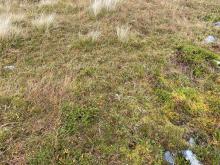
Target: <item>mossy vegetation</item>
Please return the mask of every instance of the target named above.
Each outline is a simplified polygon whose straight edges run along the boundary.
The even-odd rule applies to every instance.
[[[209,14],[205,15],[202,19],[205,21],[213,23],[218,22],[220,19],[220,17],[214,13]]]
[[[62,118],[63,128],[60,130],[70,134],[74,134],[77,130],[83,131],[83,129],[89,129],[88,127],[94,123],[99,121],[98,112],[99,112],[97,108],[89,108],[91,107],[86,108],[74,107],[70,105],[64,105],[62,108]]]
[[[219,60],[220,56],[220,55],[208,50],[207,49],[192,45],[193,44],[185,44],[187,45],[183,45],[177,48],[178,52],[177,53],[177,61],[181,63],[183,65],[189,66],[190,71],[191,71],[194,76],[199,77],[204,76],[204,74],[210,74],[211,70],[211,63],[213,66],[213,60]]]

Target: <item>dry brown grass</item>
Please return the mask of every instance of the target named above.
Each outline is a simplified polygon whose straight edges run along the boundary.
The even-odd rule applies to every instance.
[[[62,79],[54,80],[53,79],[52,73],[48,75],[43,77],[42,79],[38,80],[34,79],[30,80],[28,80],[27,85],[27,89],[25,93],[25,95],[26,99],[32,102],[36,105],[40,106],[45,109],[51,108],[54,109],[58,108],[61,103],[65,100],[68,99],[68,89],[70,86],[73,80],[72,81],[72,77],[66,76]]]

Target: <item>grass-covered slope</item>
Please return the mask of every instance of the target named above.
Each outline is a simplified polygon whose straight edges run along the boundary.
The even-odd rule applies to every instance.
[[[202,41],[210,34],[220,39],[220,28],[214,27],[213,23],[220,20],[220,0],[193,0],[189,1],[181,0],[150,0],[146,1],[128,0],[106,4],[91,4],[89,0],[31,1],[25,2],[19,1],[0,1],[0,164],[64,164],[111,164],[118,165],[125,164],[138,165],[153,164],[157,165],[166,163],[163,159],[165,151],[169,151],[174,154],[176,164],[189,164],[181,154],[182,150],[190,148],[202,164],[209,165],[216,165],[220,163],[220,78],[218,62],[220,58],[220,46],[218,42],[207,45]],[[195,146],[191,147],[188,141],[192,137],[195,141]]]

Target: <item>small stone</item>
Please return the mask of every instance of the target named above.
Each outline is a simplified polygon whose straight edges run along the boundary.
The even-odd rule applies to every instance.
[[[209,35],[206,39],[205,37],[204,43],[208,44],[213,43],[215,43],[217,40],[217,38],[211,35]]]
[[[171,152],[170,151],[166,151],[164,154],[164,160],[168,163],[170,164],[168,165],[174,165],[175,163],[174,158]]]
[[[220,27],[220,21],[215,23],[214,24],[215,27]]]
[[[199,159],[198,161],[195,154],[192,154],[194,153],[190,150],[186,150],[182,151],[182,153],[185,159],[189,161],[191,165],[202,165],[199,161]]]
[[[13,65],[7,65],[9,66],[5,66],[4,69],[7,70],[14,70],[15,68],[15,66]]]
[[[191,137],[189,140],[189,145],[192,147],[194,147],[196,143],[195,142],[194,138]]]

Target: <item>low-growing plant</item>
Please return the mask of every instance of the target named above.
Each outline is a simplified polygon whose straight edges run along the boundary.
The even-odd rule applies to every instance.
[[[97,108],[91,107],[78,107],[70,104],[66,104],[62,107],[61,111],[62,109],[62,131],[63,131],[69,134],[73,134],[77,131],[79,130],[81,131],[91,126],[93,123],[98,121],[98,114],[99,110]]]
[[[1,148],[3,144],[8,137],[9,135],[9,129],[2,127],[4,128],[0,127],[0,146]]]
[[[29,147],[32,147],[33,152],[30,154],[29,155],[28,160],[27,158],[28,163],[33,164],[31,165],[46,164],[54,164],[55,158],[54,160],[55,154],[55,148],[56,136],[53,134],[49,134],[42,136],[38,139],[38,136],[35,140],[33,136],[31,140],[30,138]],[[40,142],[42,146],[34,146],[38,142],[39,144]]]
[[[71,47],[76,49],[80,49],[85,51],[89,51],[93,49],[97,44],[99,37],[100,39],[101,33],[100,31],[92,31],[86,34],[83,34],[79,33],[78,36],[75,36],[72,43]]]

